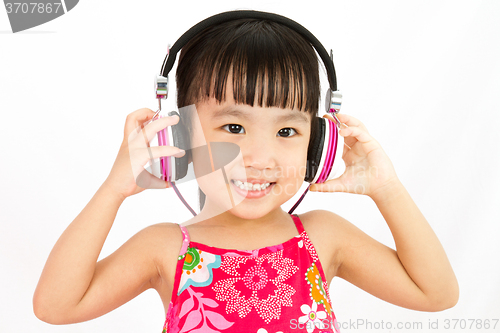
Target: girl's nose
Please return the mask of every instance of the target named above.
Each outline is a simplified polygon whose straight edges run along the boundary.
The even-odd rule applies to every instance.
[[[240,146],[242,153],[245,167],[252,167],[259,170],[270,169],[274,168],[276,164],[277,153],[274,145],[272,139],[267,138],[267,137],[263,135],[261,136],[256,136],[249,138],[242,147]]]

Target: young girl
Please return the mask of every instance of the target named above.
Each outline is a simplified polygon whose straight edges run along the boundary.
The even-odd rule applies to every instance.
[[[190,134],[195,146],[202,130],[206,142],[231,142],[241,148],[242,164],[226,171],[231,190],[243,198],[238,204],[227,208],[221,195],[227,184],[200,180],[201,213],[181,226],[175,223],[156,224],[139,232],[106,259],[96,262],[120,206],[126,198],[145,190],[136,184],[135,174],[145,165],[143,157],[150,153],[129,139],[140,124],[149,141],[160,130],[179,121],[179,116],[166,117],[150,122],[155,112],[148,109],[140,109],[128,115],[125,122],[124,139],[110,174],[91,200],[60,237],[49,256],[34,295],[34,310],[38,318],[49,323],[66,324],[85,321],[102,315],[122,305],[149,288],[155,288],[162,299],[167,316],[163,332],[336,332],[338,328],[328,293],[328,283],[337,275],[387,302],[411,309],[426,311],[438,311],[454,306],[458,298],[458,283],[440,242],[398,178],[387,155],[361,122],[353,117],[339,113],[338,119],[347,126],[340,131],[346,144],[342,157],[348,167],[340,178],[311,186],[310,191],[333,192],[339,191],[366,195],[374,200],[392,232],[397,251],[378,242],[335,213],[323,209],[293,216],[281,209],[281,205],[297,193],[304,181],[308,149],[320,95],[318,61],[313,48],[300,34],[282,24],[265,20],[241,19],[210,26],[182,48],[177,71],[178,107],[195,104],[202,128]],[[150,148],[154,158],[162,156],[183,156],[185,152],[173,146]],[[194,166],[201,163],[199,157],[193,154]],[[156,179],[164,187],[169,187],[166,182]]]

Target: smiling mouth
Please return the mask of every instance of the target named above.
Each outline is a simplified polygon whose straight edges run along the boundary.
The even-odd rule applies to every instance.
[[[243,182],[239,180],[236,180],[232,179],[231,182],[236,186],[242,190],[250,191],[254,191],[256,192],[264,190],[275,183],[276,182],[271,182],[259,184],[254,184],[247,182]]]

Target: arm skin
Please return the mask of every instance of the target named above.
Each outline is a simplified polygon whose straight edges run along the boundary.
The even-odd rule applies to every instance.
[[[35,313],[38,318],[51,324],[68,324],[92,319],[110,311],[124,303],[152,286],[151,280],[158,274],[152,257],[147,246],[140,246],[144,238],[147,238],[151,230],[145,229],[133,237],[118,250],[109,257],[97,262],[102,247],[124,198],[116,194],[103,184],[87,205],[63,233],[52,250],[47,261],[34,294],[33,303]]]
[[[86,321],[102,315],[120,306],[149,288],[164,289],[163,278],[174,273],[162,271],[162,267],[171,267],[177,255],[164,257],[161,253],[177,253],[180,247],[181,233],[178,227],[172,224],[155,225],[145,228],[134,236],[107,258],[97,262],[101,250],[115,219],[118,209],[126,198],[146,190],[137,185],[135,177],[149,158],[150,154],[155,158],[176,154],[180,151],[177,147],[168,146],[151,148],[147,147],[143,134],[150,140],[161,129],[177,123],[179,117],[168,117],[146,124],[151,119],[155,112],[149,109],[139,109],[127,116],[125,124],[124,138],[113,167],[108,177],[85,207],[58,239],[48,258],[34,294],[33,305],[35,315],[41,320],[54,324],[66,324]],[[166,188],[166,183],[150,174],[150,183],[153,188]]]
[[[457,303],[459,294],[458,283],[441,243],[397,176],[390,160],[379,144],[368,132],[364,124],[354,117],[338,113],[339,120],[346,125],[340,132],[346,143],[342,157],[346,163],[346,171],[341,177],[319,184],[315,184],[310,187],[310,191],[333,192],[345,192],[367,195],[374,201],[385,220],[394,238],[396,251],[380,243],[367,235],[346,220],[330,212],[320,211],[317,215],[330,239],[325,236],[320,237],[320,243],[327,253],[330,271],[377,297],[400,306],[423,311],[439,311],[453,306]]]
[[[336,226],[343,232],[336,238],[340,243],[338,248],[339,264],[337,270],[337,275],[375,296],[396,305],[420,311],[440,311],[454,306],[458,301],[459,292],[458,283],[444,250],[436,235],[400,181],[395,181],[384,189],[371,196],[388,224],[395,241],[396,251],[380,243],[367,235],[347,221],[329,212],[325,213],[325,217],[334,218],[338,221]]]
[[[427,221],[414,202],[405,188],[398,180],[370,196],[372,197],[387,223],[394,238],[399,260],[409,276],[422,294],[423,299],[420,304],[413,305],[416,310],[437,311],[452,307],[458,302],[459,294],[458,282],[445,252],[439,240]],[[345,269],[347,275],[350,269]],[[410,305],[412,301],[407,301]]]

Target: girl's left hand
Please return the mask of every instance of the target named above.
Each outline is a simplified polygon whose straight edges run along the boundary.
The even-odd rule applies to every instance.
[[[338,178],[330,180],[324,183],[311,185],[309,191],[330,192],[344,192],[367,195],[371,197],[389,185],[399,181],[396,174],[392,163],[380,145],[368,132],[365,126],[357,119],[351,116],[344,114],[337,114],[337,118],[348,127],[341,126],[342,130],[338,133],[344,137],[345,144],[342,157],[346,165],[346,171]],[[333,121],[332,116],[328,115],[323,115]]]

